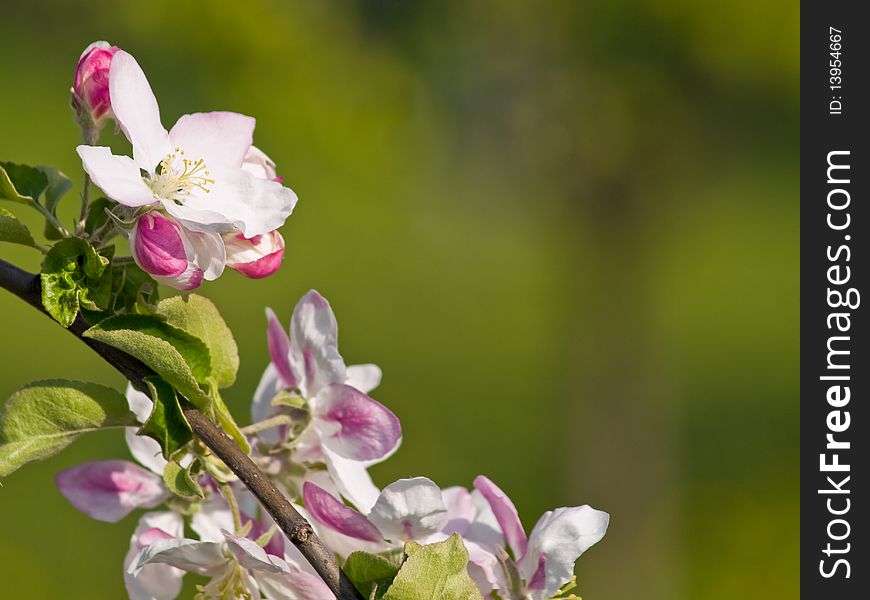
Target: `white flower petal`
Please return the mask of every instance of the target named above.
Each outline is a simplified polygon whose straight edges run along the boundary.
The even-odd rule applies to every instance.
[[[137,576],[145,566],[151,564],[167,564],[188,572],[204,575],[215,575],[229,560],[223,555],[222,544],[211,542],[204,542],[188,539],[161,539],[143,548],[129,567],[128,573]]]
[[[364,514],[369,513],[377,500],[380,492],[373,482],[368,472],[368,467],[373,461],[358,461],[345,458],[326,447],[321,448],[327,466],[328,472],[341,495],[350,501]]]
[[[106,147],[79,145],[76,150],[82,160],[83,167],[95,185],[99,188],[111,199],[126,206],[136,207],[158,203],[152,191],[145,183],[140,173],[140,168],[130,157],[113,155],[110,148]]]
[[[193,516],[191,520],[191,528],[197,535],[201,541],[224,542],[223,529],[233,530],[234,526],[232,514],[226,502],[215,493]]]
[[[295,207],[298,198],[294,192],[278,183],[258,178],[240,168],[215,168],[210,171],[215,183],[211,185],[209,192],[196,191],[185,197],[181,205],[171,201],[162,202],[166,211],[191,229],[224,233],[239,229],[247,238],[267,233],[282,226]]]
[[[149,173],[153,173],[159,163],[171,150],[169,136],[160,121],[159,107],[144,72],[133,57],[121,49],[113,56],[110,67],[109,84],[112,109],[121,128],[131,143],[136,164]]]
[[[382,376],[382,371],[376,364],[363,364],[348,366],[346,370],[346,384],[359,390],[367,394],[374,389],[380,384]]]
[[[223,273],[226,262],[226,251],[222,237],[218,233],[187,230],[182,233],[190,244],[193,252],[193,261],[203,272],[203,278],[210,281],[217,279]]]
[[[224,167],[241,168],[245,156],[252,144],[255,122],[254,118],[231,112],[208,112],[183,115],[170,130],[169,135],[172,146],[184,150],[188,159],[195,160],[203,159],[209,169]]]
[[[385,538],[395,541],[400,540],[405,541],[422,539],[429,535],[441,531],[447,522],[448,514],[440,489],[430,479],[423,477],[408,479],[400,479],[383,489],[369,516],[369,520],[377,526]]]

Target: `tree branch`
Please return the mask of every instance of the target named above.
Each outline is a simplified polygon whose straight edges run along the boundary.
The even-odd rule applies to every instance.
[[[311,526],[295,509],[289,501],[258,468],[250,458],[213,422],[201,412],[185,401],[182,406],[185,415],[192,429],[208,448],[226,464],[257,498],[282,530],[310,563],[339,600],[362,600],[362,597],[341,570],[332,552],[328,550],[315,534]],[[81,336],[90,327],[79,315],[68,330],[86,344],[121,373],[139,390],[148,393],[144,378],[154,374],[145,364],[125,353],[108,345]],[[42,305],[39,276],[28,272],[0,259],[0,285],[32,306],[47,315]]]

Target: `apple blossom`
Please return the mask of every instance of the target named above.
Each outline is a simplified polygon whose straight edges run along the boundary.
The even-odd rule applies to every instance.
[[[346,367],[337,347],[337,322],[328,301],[312,289],[297,304],[292,315],[289,336],[272,311],[267,309],[267,334],[271,363],[264,372],[255,394],[252,411],[254,421],[262,421],[280,411],[270,402],[280,390],[295,390],[306,402],[311,414],[311,420],[307,428],[294,443],[294,460],[301,463],[324,462],[343,494],[362,510],[370,509],[378,493],[366,470],[369,466],[385,459],[396,450],[401,441],[401,428],[397,417],[387,408],[365,394],[380,383],[380,369],[374,365],[361,365]],[[260,440],[269,443],[280,443],[287,430],[261,432]]]
[[[109,85],[109,77],[110,65],[113,57],[120,49],[104,41],[98,41],[89,45],[80,56],[75,72],[73,86],[71,90],[71,104],[76,113],[78,121],[86,131],[99,131],[105,121],[113,117]]]
[[[255,122],[253,118],[230,112],[195,113],[182,116],[168,132],[161,126],[158,103],[142,70],[130,54],[119,49],[112,59],[109,71],[109,88],[115,117],[133,147],[133,158],[114,155],[108,147],[81,145],[76,148],[85,170],[95,184],[111,199],[127,207],[163,210],[183,228],[203,235],[201,251],[196,253],[196,265],[205,272],[205,279],[217,277],[223,270],[227,255],[220,234],[240,232],[247,238],[269,233],[280,227],[291,213],[297,201],[296,194],[279,183],[256,175],[241,166],[251,148]],[[176,244],[171,254],[179,259]]]
[[[498,539],[492,539],[491,522],[482,528],[475,528],[477,516],[482,514],[489,522],[488,514],[470,510],[460,511],[454,515],[454,530],[462,535],[467,547],[473,545],[491,554],[491,560],[471,555],[471,560],[486,570],[496,562],[519,575],[521,589],[513,589],[510,574],[494,569],[488,570],[494,575],[481,590],[484,594],[496,588],[503,600],[547,600],[572,579],[575,561],[590,547],[602,539],[609,525],[609,515],[585,505],[577,507],[565,507],[546,512],[537,522],[530,535],[526,535],[515,508],[508,496],[489,479],[481,475],[474,480],[475,490],[485,498],[498,525]],[[506,545],[513,555],[508,557],[504,550]]]
[[[252,538],[233,534],[223,528],[217,528],[222,539],[197,540],[186,538],[160,536],[150,544],[142,547],[129,563],[127,573],[137,580],[147,568],[156,565],[166,565],[185,571],[209,577],[209,583],[201,588],[199,597],[205,600],[222,598],[260,598],[261,594],[268,600],[328,600],[334,597],[329,589],[294,547],[286,554],[279,556],[269,552]]]

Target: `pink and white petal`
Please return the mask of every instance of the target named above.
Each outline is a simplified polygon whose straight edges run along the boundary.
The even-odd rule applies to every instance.
[[[497,547],[505,548],[506,544],[505,538],[498,521],[486,499],[478,489],[471,492],[470,497],[475,513],[467,530],[463,535],[463,538],[478,544],[495,554]]]
[[[222,528],[221,532],[225,539],[229,549],[243,567],[253,571],[260,571],[272,573],[280,573],[282,570],[281,566],[275,564],[265,550],[254,541],[244,537],[237,536]]]
[[[293,388],[297,387],[299,382],[290,363],[290,356],[291,342],[288,334],[283,327],[272,309],[267,307],[266,309],[267,327],[267,338],[268,348],[271,360],[285,387],[288,388]]]
[[[355,551],[362,551],[372,553],[382,552],[394,546],[381,539],[377,542],[366,541],[355,537],[350,537],[320,523],[302,506],[293,504],[297,510],[312,526],[315,532],[321,540],[334,554],[345,558]],[[300,553],[294,553],[295,546],[288,545],[285,551],[285,560],[293,560],[298,567],[314,572]]]
[[[448,516],[440,488],[425,476],[408,479],[400,479],[383,489],[369,515],[369,519],[380,531],[385,538],[396,541],[420,540],[443,529],[447,522]]]
[[[365,461],[358,461],[342,457],[327,447],[320,447],[330,476],[341,495],[348,500],[360,511],[364,514],[368,514],[378,498],[380,491],[374,484],[367,470],[370,463]]]
[[[501,572],[497,557],[481,546],[469,540],[463,539],[463,543],[468,551],[469,555],[468,571],[469,575],[474,581],[482,595],[486,596],[495,589],[500,587],[500,578]]]
[[[229,167],[241,168],[245,156],[252,144],[254,128],[256,122],[254,118],[236,113],[215,111],[182,115],[168,133],[172,146],[184,150],[187,158],[195,161],[203,158],[207,168]]]
[[[578,507],[560,508],[545,513],[538,521],[529,537],[527,554],[518,564],[520,574],[525,580],[536,584],[531,594],[534,600],[543,600],[550,597],[572,577],[576,560],[590,547],[602,539],[606,532],[609,522],[608,514],[585,505]],[[543,577],[537,573],[543,563]]]
[[[223,273],[226,262],[226,253],[223,239],[219,234],[212,232],[203,232],[188,230],[183,232],[192,250],[193,262],[202,270],[204,279],[210,281],[217,279]]]
[[[152,438],[142,435],[137,435],[137,428],[126,428],[125,433],[125,439],[129,450],[132,456],[142,465],[154,473],[162,477],[162,474],[167,462],[163,457],[161,448],[158,442]]]
[[[158,104],[144,73],[134,58],[125,51],[121,50],[114,54],[110,65],[109,80],[109,87],[112,109],[120,127],[133,146],[133,153],[136,164],[149,173],[153,173],[160,162],[172,149],[168,134],[161,123]]]
[[[303,486],[303,496],[306,509],[316,521],[328,528],[349,537],[372,542],[379,542],[383,539],[376,526],[360,513],[344,504],[328,492],[310,481],[306,481]]]
[[[442,489],[442,496],[447,512],[448,520],[441,532],[448,536],[453,533],[458,533],[463,537],[468,529],[476,513],[470,494],[466,488],[459,486]]]
[[[291,349],[290,358],[293,369],[300,377],[303,394],[310,399],[316,395],[322,387],[332,383],[344,383],[347,377],[345,364],[338,350],[338,328],[335,316],[328,301],[315,290],[311,290],[301,298],[294,309],[290,327]]]
[[[143,548],[128,568],[128,573],[137,576],[146,565],[153,564],[164,564],[173,566],[184,571],[208,576],[218,573],[228,560],[223,553],[221,544],[213,542],[204,542],[188,539],[160,539]]]
[[[110,148],[106,147],[79,145],[76,150],[82,161],[83,167],[95,185],[99,188],[111,199],[126,206],[137,207],[159,203],[153,192],[144,181],[140,173],[140,168],[130,157],[113,155]]]
[[[380,384],[382,376],[382,371],[376,364],[362,364],[356,365],[348,366],[346,370],[346,384],[359,390],[367,394],[374,389]]]
[[[168,496],[161,478],[128,461],[115,460],[90,462],[59,472],[56,477],[56,483],[60,491],[74,507],[83,513],[95,519],[107,522],[117,522],[136,508],[151,508],[161,503]]]
[[[226,502],[219,495],[215,494],[193,515],[191,522],[191,528],[197,535],[201,541],[221,543],[225,540],[221,530],[234,528],[234,524],[232,514]]]
[[[490,480],[481,474],[474,481],[474,486],[486,499],[513,553],[515,560],[519,561],[524,557],[527,551],[528,541],[514,504],[506,494]]]
[[[255,571],[253,575],[261,591],[267,600],[333,600],[335,597],[320,577],[314,574],[303,571],[292,565],[285,565],[287,569],[277,573],[272,573],[260,571]]]
[[[395,449],[401,438],[401,426],[398,417],[383,405],[356,389],[344,384],[333,383],[320,390],[316,397],[310,400],[313,417],[313,427],[321,432],[321,444],[343,457],[358,460],[372,460],[382,458]]]
[[[182,585],[183,571],[168,565],[156,564],[146,565],[136,577],[126,571],[142,548],[159,539],[179,538],[183,533],[183,520],[179,514],[169,511],[147,513],[142,516],[131,539],[130,547],[124,561],[124,581],[129,597],[133,600],[171,600],[179,595]]]
[[[267,233],[281,227],[292,212],[298,200],[294,192],[278,183],[258,178],[240,168],[211,169],[211,176],[215,181],[208,193],[203,192],[191,193],[180,205],[170,201],[162,202],[166,211],[191,229],[228,233],[237,229],[249,238]]]

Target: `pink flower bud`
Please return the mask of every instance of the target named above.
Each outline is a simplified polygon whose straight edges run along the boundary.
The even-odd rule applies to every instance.
[[[82,126],[99,129],[105,120],[113,117],[109,91],[109,69],[112,58],[119,48],[111,45],[104,41],[97,41],[88,46],[82,54],[77,65],[75,72],[72,93],[72,105]]]
[[[193,262],[193,250],[182,229],[175,221],[156,212],[150,212],[139,218],[130,234],[129,239],[132,255],[137,265],[159,282],[181,290],[190,290],[200,286],[204,276],[203,270]]]
[[[238,271],[247,277],[257,279],[266,277],[274,273],[279,267],[283,258],[285,244],[282,236],[276,229],[268,233],[250,238],[246,238],[240,233],[224,234],[224,240],[227,256],[227,266]]]

